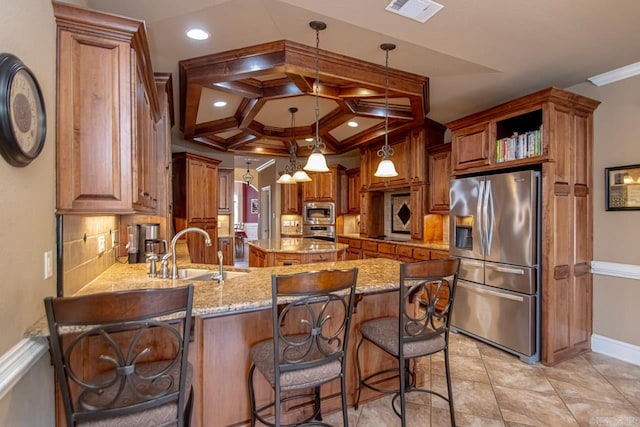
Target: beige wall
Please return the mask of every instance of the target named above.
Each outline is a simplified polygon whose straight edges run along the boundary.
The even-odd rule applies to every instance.
[[[2,187],[0,198],[0,284],[2,295],[0,302],[0,324],[5,325],[0,336],[0,356],[19,342],[27,328],[44,314],[43,297],[55,294],[56,282],[54,277],[44,280],[44,252],[51,250],[55,257],[55,99],[56,31],[50,2],[42,0],[0,0],[0,52],[12,53],[21,59],[34,73],[44,94],[47,117],[47,136],[44,148],[39,157],[25,168],[12,167],[0,157],[0,180]],[[30,425],[44,426],[51,425],[53,420],[53,391],[52,370],[45,355],[34,369],[6,396],[0,402],[0,425]]]
[[[628,264],[640,267],[640,211],[605,211],[604,168],[623,165],[640,164],[640,139],[638,129],[640,117],[640,75],[601,87],[586,83],[569,88],[569,90],[598,100],[602,102],[595,112],[593,166],[594,260]],[[640,342],[637,326],[640,321],[638,306],[640,302],[640,281],[595,274],[593,278],[594,286],[593,304],[594,308],[593,325],[594,334],[601,335],[612,339],[639,346]]]

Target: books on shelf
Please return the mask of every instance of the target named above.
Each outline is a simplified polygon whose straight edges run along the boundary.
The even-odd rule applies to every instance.
[[[510,161],[538,156],[542,155],[542,124],[539,129],[534,130],[519,134],[515,131],[511,137],[501,138],[496,141],[496,162],[501,162]]]

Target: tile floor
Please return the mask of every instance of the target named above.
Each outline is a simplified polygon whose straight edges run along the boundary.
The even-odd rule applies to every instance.
[[[538,426],[640,427],[640,367],[597,353],[590,353],[559,364],[553,367],[547,367],[541,364],[529,365],[522,362],[515,356],[460,334],[450,334],[450,350],[456,426],[510,427]],[[447,403],[439,398],[421,393],[412,393],[407,396],[408,426],[432,427],[449,426],[450,420]],[[400,421],[391,408],[391,397],[383,397],[377,400],[361,405],[358,410],[349,409],[349,426],[354,427],[376,427],[399,426]],[[421,360],[426,384],[446,395],[443,358],[441,353]],[[335,426],[342,426],[342,418],[339,412],[324,417],[324,421]],[[245,258],[236,258],[235,266],[246,266],[248,250],[245,244]]]
[[[640,427],[640,367],[596,353],[587,354],[551,367],[525,364],[512,355],[460,334],[450,334],[450,344],[456,426],[547,426],[560,427],[565,426]],[[413,393],[408,396],[408,426],[450,426],[448,407],[444,400],[423,393]],[[349,425],[359,427],[400,426],[399,419],[390,407],[390,396],[360,406],[359,410],[349,409]],[[425,382],[446,395],[443,357],[439,354],[423,359]],[[342,426],[341,414],[332,414],[325,417],[325,421],[336,426]]]

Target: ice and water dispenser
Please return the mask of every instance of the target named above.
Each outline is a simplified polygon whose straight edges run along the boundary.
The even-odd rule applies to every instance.
[[[473,216],[454,216],[454,237],[453,241],[456,249],[472,250],[473,246]]]
[[[166,254],[167,248],[167,241],[160,238],[160,224],[156,223],[142,223],[140,224],[128,224],[127,228],[128,240],[127,246],[129,263],[142,263],[147,261],[147,255],[152,253],[158,255]]]

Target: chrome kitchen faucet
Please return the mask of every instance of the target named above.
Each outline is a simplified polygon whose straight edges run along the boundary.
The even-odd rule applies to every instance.
[[[202,234],[205,238],[205,244],[210,247],[212,244],[209,234],[204,230],[200,228],[196,227],[189,227],[178,232],[173,238],[171,242],[171,252],[164,255],[162,259],[162,278],[168,278],[168,267],[167,265],[169,257],[171,258],[171,279],[178,279],[178,272],[176,256],[176,244],[178,239],[183,235],[190,232],[194,232]]]

